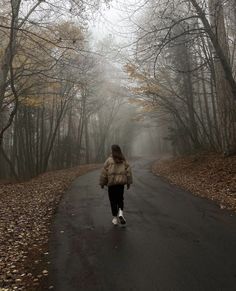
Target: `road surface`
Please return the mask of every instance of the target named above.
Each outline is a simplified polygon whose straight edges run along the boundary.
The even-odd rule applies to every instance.
[[[134,182],[133,188],[125,193],[125,216],[128,222],[126,228],[116,227],[111,224],[111,215],[107,192],[98,186],[99,171],[95,171],[80,177],[74,182],[60,203],[54,222],[50,242],[50,253],[51,267],[49,281],[56,291],[87,291],[91,290],[102,291],[195,291],[207,291],[236,290],[236,215],[230,212],[221,210],[214,203],[194,196],[153,175],[150,170],[151,160],[138,160],[133,164]]]

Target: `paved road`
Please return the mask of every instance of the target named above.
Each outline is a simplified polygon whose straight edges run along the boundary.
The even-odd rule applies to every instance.
[[[99,171],[92,172],[79,178],[74,182],[62,201],[59,208],[54,222],[50,246],[52,263],[50,281],[56,291],[86,291],[90,290],[103,291],[158,291],[205,291],[236,290],[236,216],[229,212],[220,210],[216,205],[203,199],[195,197],[155,176],[150,171],[150,160],[139,160],[134,163],[133,168],[135,185],[125,195],[125,212],[128,224],[126,228],[111,226],[111,217],[107,193],[97,186]]]

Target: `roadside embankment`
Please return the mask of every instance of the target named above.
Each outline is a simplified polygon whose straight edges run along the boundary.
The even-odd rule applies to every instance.
[[[51,219],[60,200],[62,195],[75,178],[99,167],[99,165],[85,165],[74,168],[45,173],[29,181],[22,183],[0,185],[0,291],[23,290],[36,290],[42,279],[48,275],[47,267],[44,263],[51,264],[47,259],[48,252],[47,247],[48,238],[50,231]]]
[[[175,158],[160,160],[154,163],[152,170],[154,174],[167,178],[170,182],[190,191],[194,194],[214,201],[223,209],[225,208],[236,211],[236,156],[229,157],[225,157],[212,153],[202,154]]]

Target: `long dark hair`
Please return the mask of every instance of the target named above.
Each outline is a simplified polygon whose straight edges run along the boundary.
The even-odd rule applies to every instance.
[[[115,144],[111,146],[112,154],[113,160],[114,158],[115,163],[121,163],[126,160],[125,159],[125,158],[123,154],[119,145],[115,145]]]

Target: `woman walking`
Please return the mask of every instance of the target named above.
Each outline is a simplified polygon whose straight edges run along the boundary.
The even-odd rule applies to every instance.
[[[119,221],[122,225],[127,224],[123,214],[124,202],[124,186],[127,185],[127,189],[129,189],[132,182],[132,174],[131,169],[129,164],[126,160],[119,146],[117,145],[112,145],[111,149],[112,153],[110,157],[106,161],[102,170],[100,178],[100,185],[102,189],[106,184],[108,187],[108,191],[112,214],[113,216],[112,222],[114,225],[118,225]]]

